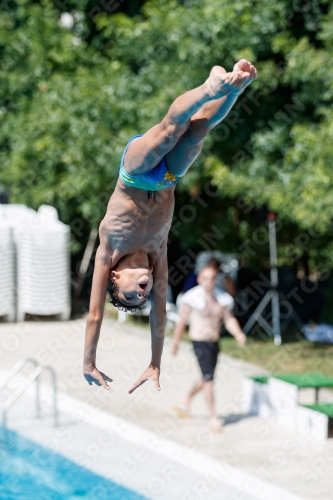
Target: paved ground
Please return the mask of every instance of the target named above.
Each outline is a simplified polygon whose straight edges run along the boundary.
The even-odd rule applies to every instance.
[[[54,428],[51,409],[52,405],[52,388],[42,383],[40,390],[44,403],[43,408],[48,416],[35,420],[35,387],[31,386],[11,409],[8,424],[10,429],[44,447],[52,450],[107,479],[141,494],[148,500],[292,500],[304,500],[304,498],[240,470],[226,463],[189,448],[121,418],[99,409],[64,393],[58,393],[58,426]],[[3,433],[0,439],[1,448],[8,452],[6,458],[14,473],[9,478],[5,473],[0,489],[0,498],[13,498],[16,483],[22,484],[22,469],[12,462],[10,450],[12,441],[8,433]],[[118,495],[112,491],[96,477],[92,489],[86,494],[95,500],[110,500],[114,498],[124,498],[124,494]],[[32,462],[33,477],[39,477],[41,465],[37,449]],[[60,480],[56,487],[66,500],[74,494]],[[53,470],[44,470],[45,476],[42,480],[52,487]],[[16,376],[10,382],[12,386],[23,383],[24,376]],[[8,372],[0,370],[0,377],[5,376]],[[79,496],[83,495],[84,485],[81,486]],[[40,487],[41,496],[46,495]]]
[[[162,391],[158,392],[148,382],[132,395],[128,395],[127,391],[148,364],[150,357],[150,342],[148,330],[129,324],[121,325],[109,319],[103,325],[97,360],[97,366],[114,380],[110,393],[101,388],[87,386],[81,373],[84,332],[84,319],[69,322],[0,324],[0,363],[2,369],[9,369],[19,358],[30,356],[35,358],[41,363],[51,365],[57,373],[59,388],[69,395],[87,402],[95,406],[190,448],[222,461],[311,500],[333,500],[333,440],[328,440],[324,443],[308,440],[287,429],[256,417],[247,418],[241,415],[240,405],[241,397],[241,383],[244,376],[261,373],[258,367],[220,355],[216,379],[216,392],[218,412],[226,420],[223,434],[217,435],[210,432],[207,426],[207,413],[202,396],[198,395],[193,407],[193,417],[190,421],[178,419],[171,408],[200,374],[189,344],[183,344],[178,357],[174,358],[170,355],[170,346],[167,338],[163,359],[161,380]],[[47,373],[43,376],[47,382]]]

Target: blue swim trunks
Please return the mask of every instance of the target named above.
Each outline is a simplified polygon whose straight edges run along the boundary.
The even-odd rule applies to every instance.
[[[136,135],[130,139],[125,148],[120,165],[119,176],[125,185],[148,191],[156,191],[177,184],[181,179],[181,177],[177,177],[173,175],[168,171],[164,156],[159,164],[149,171],[143,174],[135,175],[131,175],[126,172],[124,166],[124,158],[131,141],[143,135]]]

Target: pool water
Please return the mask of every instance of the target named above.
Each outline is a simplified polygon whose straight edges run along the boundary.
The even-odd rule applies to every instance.
[[[134,492],[100,476],[56,453],[36,444],[12,431],[7,431],[6,447],[4,447],[3,435],[1,431],[0,454],[0,500],[7,500],[142,500],[146,500],[144,497]]]

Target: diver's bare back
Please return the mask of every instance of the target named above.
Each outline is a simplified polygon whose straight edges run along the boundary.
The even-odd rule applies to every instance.
[[[156,260],[158,250],[169,232],[172,220],[174,207],[174,193],[175,187],[171,186],[167,188],[149,195],[147,191],[127,186],[119,178],[116,187],[109,201],[106,214],[100,226],[100,244],[105,254],[111,252],[112,266],[113,268],[123,256],[145,248],[152,263]]]

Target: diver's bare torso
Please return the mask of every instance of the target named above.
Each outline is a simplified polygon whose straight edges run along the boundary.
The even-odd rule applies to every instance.
[[[174,185],[154,193],[149,198],[147,191],[126,186],[119,178],[115,189],[108,204],[106,214],[100,225],[100,246],[104,257],[111,258],[112,269],[123,256],[137,252],[143,249],[147,251],[151,265],[155,261],[162,243],[168,235],[172,221],[174,206]]]

